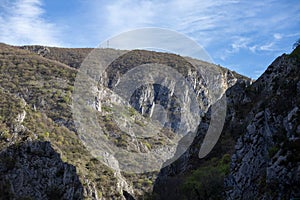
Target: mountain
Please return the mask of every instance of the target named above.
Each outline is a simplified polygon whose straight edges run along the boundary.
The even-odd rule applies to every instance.
[[[197,136],[190,147],[177,161],[161,170],[154,186],[154,193],[155,199],[296,199],[300,197],[300,156],[300,137],[300,114],[299,110],[300,102],[300,58],[300,45],[289,55],[284,54],[276,59],[258,79],[252,84],[247,86],[242,82],[238,82],[226,91],[227,103],[227,112],[224,126],[220,139],[214,149],[203,159],[199,160],[198,154],[211,119],[211,113],[207,112],[197,131]]]
[[[299,75],[299,46],[289,55],[283,55],[275,60],[261,77],[253,83],[250,79],[219,66],[179,55],[141,50],[128,51],[111,49],[65,48],[38,46],[26,46],[18,47],[0,43],[0,147],[1,151],[0,168],[2,198],[7,199],[23,198],[34,199],[223,199],[226,194],[226,199],[273,198],[296,198],[299,190],[299,97],[300,90]],[[225,112],[225,123],[220,138],[210,153],[199,160],[199,150],[207,144],[214,143],[216,139],[205,137],[210,125],[214,119],[216,106]],[[99,139],[116,147],[114,152],[103,150],[99,144]],[[108,64],[100,79],[98,75],[99,65],[104,62]],[[173,71],[179,72],[186,85],[181,86],[179,80],[170,78],[177,75]],[[142,163],[136,155],[150,156],[150,162]],[[87,84],[80,77],[85,73],[94,85]],[[131,94],[127,86],[133,83],[138,86]],[[105,56],[102,60],[94,56],[91,61],[86,59],[92,54]],[[94,124],[101,128],[101,135],[91,128]],[[135,77],[128,79],[123,78],[133,72]],[[77,115],[82,110],[86,111],[87,116]],[[154,75],[149,76],[148,69],[154,69]],[[95,121],[89,122],[90,116],[96,116]],[[186,145],[190,136],[194,136],[189,145]],[[198,118],[202,120],[200,124],[195,124]],[[159,84],[155,84],[152,80],[159,80]],[[138,66],[145,70],[136,71]],[[147,135],[141,138],[139,134]],[[194,99],[189,97],[194,94]]]

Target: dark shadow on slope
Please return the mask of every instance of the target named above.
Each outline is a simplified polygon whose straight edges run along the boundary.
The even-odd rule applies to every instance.
[[[186,198],[188,191],[183,191],[183,183],[186,178],[187,177],[192,174],[193,170],[199,168],[203,168],[208,173],[204,173],[203,177],[210,180],[206,180],[207,185],[208,183],[214,191],[206,191],[214,193],[215,198],[221,197],[223,189],[223,180],[225,175],[225,171],[227,172],[229,154],[233,152],[235,141],[238,136],[230,132],[230,130],[239,129],[240,125],[238,122],[232,123],[235,120],[232,114],[235,104],[242,101],[245,97],[244,90],[247,84],[243,81],[238,81],[237,83],[226,91],[227,100],[227,107],[224,127],[220,137],[217,143],[212,150],[206,157],[199,159],[199,151],[209,127],[211,119],[211,106],[200,122],[197,130],[196,135],[192,143],[185,153],[180,156],[175,162],[161,169],[157,179],[154,184],[152,198],[160,200],[175,199],[181,199]],[[192,195],[191,199],[204,199],[210,195],[205,196],[202,192],[192,188],[191,189],[190,193],[194,193],[194,196]],[[188,135],[186,137],[182,138],[178,145],[177,149],[180,149],[185,143],[185,139]],[[219,168],[223,168],[227,168],[220,171]]]

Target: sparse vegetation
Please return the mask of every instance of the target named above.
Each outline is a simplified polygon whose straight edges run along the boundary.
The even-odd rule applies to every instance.
[[[40,140],[49,140],[56,151],[60,153],[63,160],[75,166],[83,184],[85,184],[85,177],[88,177],[90,181],[95,183],[99,193],[107,194],[109,189],[101,186],[105,184],[112,186],[116,184],[116,180],[111,170],[99,161],[93,160],[93,156],[89,153],[79,139],[74,131],[74,126],[72,121],[70,105],[72,100],[71,97],[76,70],[68,67],[57,62],[42,58],[39,56],[17,48],[1,44],[0,47],[0,140],[0,149],[7,145],[16,122],[17,115],[26,110],[26,116],[22,124],[26,128],[24,133],[20,134],[18,139],[15,143],[21,142],[28,137]],[[2,158],[2,162],[7,163],[7,166],[13,166],[13,158]],[[100,181],[98,178],[101,175],[103,177]],[[37,138],[33,137],[37,134]]]
[[[89,153],[76,134],[71,112],[72,94],[74,90],[73,84],[77,73],[76,69],[90,50],[74,50],[74,56],[70,57],[69,53],[73,51],[64,49],[54,48],[50,48],[50,54],[37,55],[28,51],[20,49],[16,47],[0,44],[0,137],[0,147],[2,148],[9,144],[17,115],[26,110],[26,116],[22,124],[24,133],[20,134],[15,143],[23,142],[26,138],[30,138],[34,140],[50,141],[53,147],[61,156],[62,160],[76,166],[77,171],[83,185],[86,185],[86,179],[96,184],[99,196],[104,196],[108,194],[118,197],[119,195],[115,189],[117,180],[112,170],[96,159]],[[112,116],[115,108],[108,105],[102,105],[102,110],[105,114],[98,117],[99,123],[105,132],[107,139],[112,141],[118,146],[122,148],[128,148],[130,140],[129,136],[119,128]],[[154,181],[154,176],[151,180],[142,175],[135,175],[127,180],[137,185],[134,181],[140,179],[141,191],[148,192]],[[130,119],[140,126],[145,126],[145,122],[141,120],[139,114],[134,108],[129,107],[124,109],[123,117]],[[157,143],[158,137],[153,140],[149,139],[143,144],[149,149]]]
[[[91,182],[95,185],[99,197],[108,198],[114,197],[118,198],[122,195],[116,191],[117,179],[113,171],[96,158],[92,156],[78,137],[72,117],[71,109],[73,86],[77,71],[82,61],[91,49],[73,49],[49,48],[49,52],[37,55],[35,49],[29,49],[35,53],[0,43],[0,150],[13,143],[17,146],[27,140],[35,140],[50,141],[52,146],[61,156],[62,160],[75,166],[81,181],[85,188]],[[291,105],[299,105],[299,98],[283,98],[268,96],[271,92],[281,91],[280,96],[290,96],[295,97],[295,91],[298,91],[299,77],[291,74],[297,72],[294,67],[284,80],[279,76],[273,79],[272,91],[265,92],[268,83],[258,80],[252,88],[241,85],[238,89],[242,96],[240,100],[248,100],[243,97],[249,97],[250,101],[233,106],[234,112],[229,114],[232,121],[240,119],[236,124],[225,124],[220,140],[208,156],[200,161],[191,155],[188,165],[189,169],[181,175],[181,182],[176,186],[182,195],[182,199],[222,199],[224,194],[224,177],[228,176],[231,157],[237,138],[245,132],[248,121],[259,110],[264,110],[268,107],[273,116],[283,112],[286,116]],[[138,127],[152,129],[148,127],[149,118],[143,118],[140,113],[132,107],[115,105],[108,103],[100,105],[102,112],[97,113],[98,122],[104,134],[104,139],[123,149],[133,152],[143,151],[148,152],[159,146],[164,146],[170,143],[170,139],[177,135],[169,128],[162,128],[156,137],[136,138],[125,131]],[[116,80],[115,73],[125,74],[129,70],[136,66],[149,63],[158,63],[168,65],[187,77],[187,66],[193,72],[193,66],[185,59],[175,54],[164,54],[140,50],[133,50],[116,59],[108,68],[108,77],[112,80],[109,87],[113,87]],[[286,131],[280,129],[277,134],[273,133],[272,138],[275,145],[266,150],[271,159],[278,151],[283,155],[288,155],[281,165],[288,166],[300,162],[299,151],[300,139],[289,140],[286,135]],[[133,186],[137,197],[143,199],[159,199],[155,194],[151,194],[152,187],[155,182],[157,172],[145,173],[140,174],[121,172],[126,181]],[[280,74],[283,67],[288,62],[298,62],[300,58],[299,39],[295,44],[295,50],[289,55],[284,55],[282,64],[276,73]],[[8,169],[14,167],[15,163],[13,158],[3,156],[0,160]],[[266,174],[257,180],[261,191],[268,189]],[[0,180],[0,198],[9,199],[4,191],[11,187]],[[49,198],[61,198],[59,188],[49,188]],[[136,166],[139,160],[133,159],[128,159],[128,165]],[[264,75],[272,76],[274,70],[271,65]],[[255,122],[259,126],[264,126],[265,121],[259,119]],[[25,110],[26,115],[24,120],[17,120]],[[120,111],[119,122],[115,117],[116,110]],[[243,141],[248,144],[253,141],[249,138]],[[117,156],[127,156],[121,152],[116,152]],[[57,191],[57,196],[51,196],[52,191]],[[228,69],[220,68],[221,72],[228,72]],[[233,72],[236,78],[244,78]],[[124,128],[119,126],[120,121],[124,124]],[[88,112],[92,110],[91,106],[87,108]],[[237,162],[241,162],[243,158],[238,158]],[[126,51],[118,51],[118,54],[124,53]],[[233,92],[229,98],[235,97]],[[296,132],[296,126],[291,132]],[[274,187],[279,184],[273,182]],[[202,121],[209,120],[203,117]],[[176,176],[176,167],[173,175]],[[270,127],[274,130],[278,127]],[[107,50],[115,52],[117,50]]]
[[[203,166],[200,167],[192,172],[192,174],[187,177],[184,182],[182,186],[183,197],[188,200],[199,199],[204,199],[202,200],[210,199],[222,199],[224,196],[223,192],[224,190],[224,177],[229,173],[230,155],[225,153],[221,160],[217,161],[218,159],[213,158]]]

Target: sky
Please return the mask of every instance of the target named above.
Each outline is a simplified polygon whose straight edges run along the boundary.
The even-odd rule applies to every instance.
[[[146,27],[152,27],[168,29],[175,31],[192,39],[204,49],[212,59],[214,63],[223,66],[254,79],[258,78],[278,55],[291,52],[293,45],[300,36],[300,0],[254,0],[250,1],[244,0],[192,0],[188,1],[180,0],[113,0],[109,1],[99,0],[74,0],[70,1],[54,0],[0,0],[0,42],[15,45],[29,45],[34,44],[65,47],[96,47],[104,41],[123,32]]]

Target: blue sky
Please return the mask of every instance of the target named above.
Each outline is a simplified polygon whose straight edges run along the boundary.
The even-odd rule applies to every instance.
[[[96,47],[103,41],[122,32],[145,27],[157,27],[170,29],[186,35],[194,40],[206,50],[215,63],[256,79],[276,57],[284,53],[289,53],[292,49],[293,44],[300,36],[300,0],[255,0],[251,1],[241,0],[192,0],[188,1],[178,0],[161,1],[157,0],[117,0],[113,1],[95,0],[75,0],[71,1],[53,0],[0,0],[0,42],[16,45],[35,44],[70,47]]]

